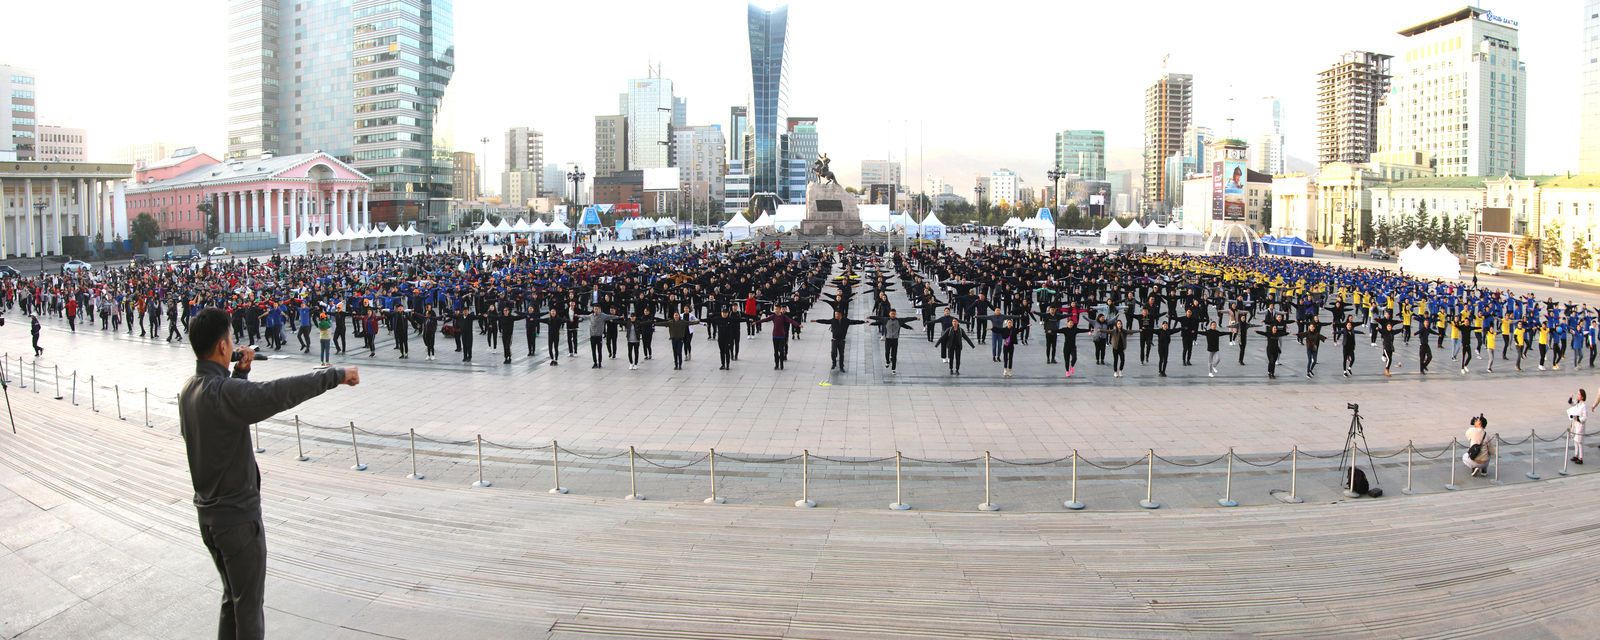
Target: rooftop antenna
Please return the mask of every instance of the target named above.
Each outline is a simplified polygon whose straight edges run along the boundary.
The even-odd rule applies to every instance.
[[[1235,131],[1234,126],[1237,107],[1235,93],[1231,84],[1228,87],[1229,96],[1228,97],[1228,111],[1226,120],[1227,126],[1227,138],[1231,139],[1235,139]]]

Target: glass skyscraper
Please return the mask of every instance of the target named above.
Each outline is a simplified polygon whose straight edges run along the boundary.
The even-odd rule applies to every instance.
[[[454,68],[452,0],[228,0],[228,158],[258,157],[261,153],[293,154],[322,150],[351,164],[374,180],[370,204],[373,221],[395,223],[446,214],[453,178],[452,151],[439,115]]]
[[[748,8],[748,23],[752,79],[750,118],[749,124],[751,140],[746,159],[746,170],[751,177],[751,189],[756,194],[779,194],[784,167],[780,138],[785,132],[787,107],[787,89],[784,69],[787,62],[787,6],[766,9],[751,3]]]

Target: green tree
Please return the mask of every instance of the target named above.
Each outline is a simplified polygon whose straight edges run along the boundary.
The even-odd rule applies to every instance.
[[[1064,220],[1061,221],[1062,228],[1073,229],[1080,229],[1092,224],[1092,220],[1086,220],[1076,202],[1069,202],[1064,211]]]
[[[130,235],[136,246],[142,250],[151,247],[162,232],[158,222],[148,213],[141,213],[132,223],[130,229]]]
[[[1561,237],[1561,225],[1553,223],[1546,226],[1540,241],[1540,260],[1543,265],[1557,267],[1562,266]]]
[[[211,202],[203,202],[197,206],[197,209],[204,217],[206,224],[204,232],[205,238],[207,244],[212,244],[220,234],[220,222],[218,218],[216,205]]]
[[[1388,217],[1384,217],[1378,219],[1374,227],[1374,245],[1387,248],[1394,245],[1394,226]]]
[[[1570,267],[1579,270],[1589,270],[1592,266],[1592,256],[1587,246],[1577,240],[1573,240],[1569,257]]]
[[[1354,216],[1347,214],[1344,218],[1344,222],[1340,237],[1340,244],[1348,248],[1352,248],[1356,238],[1356,226]]]

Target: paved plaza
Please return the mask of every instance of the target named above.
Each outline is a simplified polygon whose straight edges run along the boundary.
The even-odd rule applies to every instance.
[[[273,638],[670,638],[1441,637],[1587,638],[1600,616],[1591,568],[1600,553],[1593,513],[1600,505],[1596,476],[1400,499],[1146,513],[1085,512],[1044,514],[772,508],[579,495],[424,481],[263,454],[263,498],[269,542],[268,627]],[[174,434],[76,410],[32,392],[12,394],[21,432],[0,434],[0,571],[0,638],[198,638],[213,636],[217,581],[196,533],[181,442]]]
[[[1580,639],[1600,615],[1585,567],[1594,554],[1595,477],[1563,460],[1564,398],[1593,381],[1588,369],[1515,373],[1509,360],[1461,376],[1444,346],[1429,377],[1414,371],[1415,347],[1400,347],[1401,369],[1384,379],[1376,349],[1360,344],[1354,378],[1337,376],[1337,347],[1325,346],[1317,379],[1301,376],[1304,353],[1288,344],[1278,380],[1266,379],[1263,344],[1252,340],[1241,366],[1230,348],[1218,377],[1174,360],[1163,379],[1130,348],[1129,376],[1114,380],[1083,338],[1077,376],[1044,363],[1042,329],[1017,350],[1016,378],[1003,379],[985,344],[967,351],[961,377],[953,377],[919,330],[903,334],[898,375],[883,369],[882,344],[869,326],[852,330],[846,374],[828,371],[826,334],[814,324],[776,372],[766,334],[744,341],[732,372],[716,370],[715,344],[698,335],[695,359],[673,372],[665,339],[637,372],[622,357],[590,370],[586,343],[558,368],[528,355],[520,326],[509,366],[477,336],[476,362],[463,365],[445,340],[439,361],[396,360],[390,342],[334,361],[363,367],[362,386],[335,390],[257,426],[270,551],[268,623],[273,637],[863,637],[1444,637],[1483,634]],[[194,365],[189,347],[46,319],[41,359],[30,358],[22,324],[0,330],[18,434],[0,433],[0,568],[13,577],[1,590],[0,638],[211,636],[217,582],[195,528],[173,396]],[[1338,457],[1349,422],[1346,402],[1359,402],[1385,498],[1349,500],[1339,494]],[[1491,478],[1466,478],[1449,443],[1481,411],[1506,442]],[[257,380],[300,373],[315,364],[310,355],[287,351],[254,367]],[[1462,593],[1492,601],[1469,626],[1460,619]],[[1591,294],[1519,286],[1539,293],[1595,304]],[[1075,514],[1061,507],[1074,496],[1088,508]],[[715,481],[706,457],[717,449]],[[818,509],[791,506],[804,496]]]

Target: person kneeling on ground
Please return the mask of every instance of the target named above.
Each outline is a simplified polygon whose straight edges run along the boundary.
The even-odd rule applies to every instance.
[[[1463,454],[1462,461],[1470,471],[1472,476],[1483,476],[1487,474],[1487,467],[1493,452],[1493,444],[1489,441],[1486,430],[1487,422],[1485,416],[1481,415],[1472,418],[1469,427],[1466,431],[1465,436],[1468,442],[1468,450]]]

